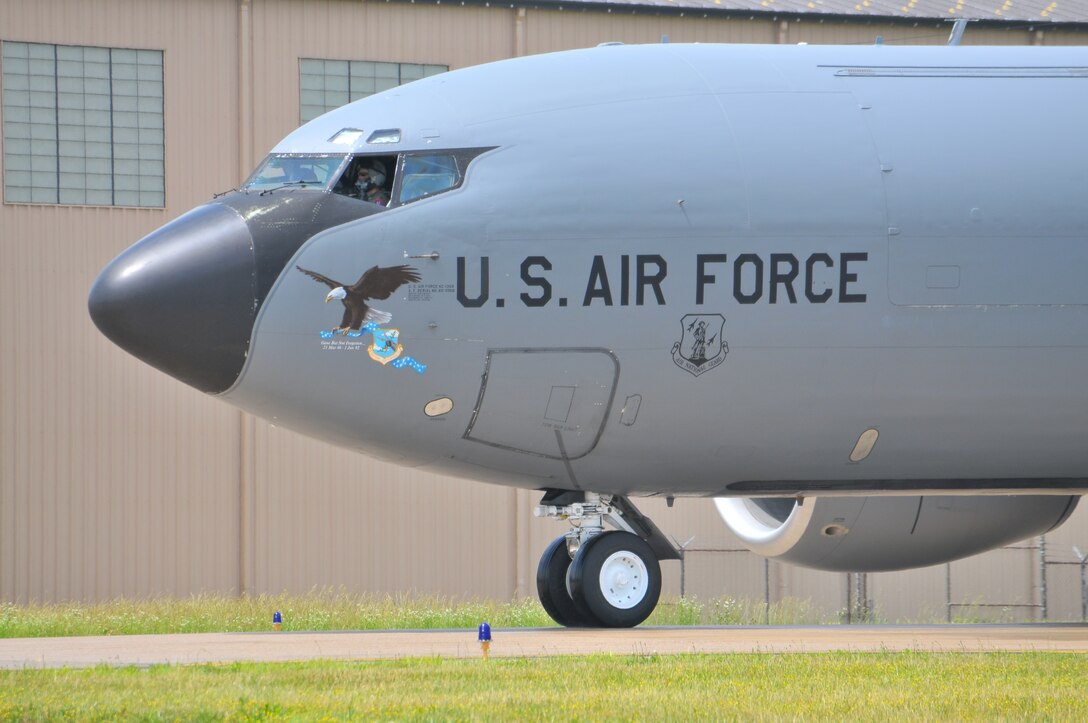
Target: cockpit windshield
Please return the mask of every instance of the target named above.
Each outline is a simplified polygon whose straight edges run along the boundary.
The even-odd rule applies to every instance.
[[[334,180],[338,175],[338,171],[346,159],[345,155],[318,154],[313,155],[293,154],[276,154],[268,156],[247,181],[244,187],[247,190],[263,191],[277,188],[295,186],[295,187],[328,190]]]
[[[460,187],[464,182],[468,163],[489,148],[470,148],[445,150],[347,154],[270,154],[244,184],[243,189],[264,194],[281,189],[302,189],[329,192],[386,207],[399,206],[441,194]],[[399,129],[376,132],[381,134],[380,139],[401,134]],[[357,129],[345,129],[341,134],[348,131],[358,134],[364,133]]]

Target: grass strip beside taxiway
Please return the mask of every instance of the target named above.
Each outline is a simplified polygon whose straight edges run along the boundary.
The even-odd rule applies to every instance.
[[[0,638],[53,637],[220,632],[254,632],[271,630],[273,612],[281,611],[283,631],[475,629],[480,622],[488,621],[494,629],[555,626],[536,598],[502,602],[415,595],[398,596],[325,591],[316,591],[307,595],[262,595],[237,598],[206,594],[183,599],[116,600],[99,604],[73,603],[20,605],[0,602]],[[689,598],[663,599],[646,625],[743,625],[758,624],[789,625],[839,622],[817,611],[808,600],[784,599],[765,608],[763,602],[723,598],[704,602]]]
[[[1088,656],[1062,653],[842,653],[813,654],[637,655],[484,660],[427,658],[361,662],[337,661],[287,663],[0,671],[0,720],[457,720],[694,720],[753,719],[1088,720]]]

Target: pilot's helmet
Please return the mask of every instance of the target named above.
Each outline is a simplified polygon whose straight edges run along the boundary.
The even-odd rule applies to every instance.
[[[374,185],[383,186],[386,179],[386,169],[384,163],[380,161],[373,161],[369,167],[369,175]]]

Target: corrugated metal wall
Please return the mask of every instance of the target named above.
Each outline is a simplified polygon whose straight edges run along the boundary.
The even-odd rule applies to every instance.
[[[588,46],[607,41],[670,42],[871,42],[876,35],[922,43],[944,43],[947,27],[695,18],[674,16],[331,0],[0,0],[0,40],[163,49],[165,77],[167,208],[158,210],[11,205],[0,206],[0,600],[20,602],[247,592],[305,591],[320,588],[505,597],[533,594],[537,556],[562,527],[531,517],[537,495],[391,467],[273,427],[177,383],[126,355],[95,331],[85,312],[85,295],[98,270],[125,247],[178,214],[237,184],[268,148],[297,125],[299,57],[438,63],[457,68],[517,55]],[[681,541],[695,537],[686,565],[686,592],[705,598],[728,594],[761,599],[767,582],[772,599],[808,596],[830,611],[845,605],[845,577],[770,563],[766,582],[762,559],[740,552],[706,500],[680,500],[669,510],[662,500],[646,500],[642,509]],[[953,566],[955,599],[1034,603],[1039,572],[1031,549],[994,552]],[[870,592],[885,615],[908,618],[945,610],[944,566],[916,572],[870,576]],[[1079,615],[1079,591],[1071,568],[1053,568],[1051,611]],[[1088,546],[1088,509],[1050,538],[1052,553],[1071,559],[1070,545]],[[1041,38],[1024,30],[969,29],[964,42],[1033,43]],[[1046,33],[1045,43],[1084,43],[1084,33]],[[666,566],[666,592],[679,593],[679,565]]]
[[[237,586],[238,413],[161,375],[107,344],[88,319],[85,296],[98,268],[138,238],[208,197],[209,191],[234,185],[237,138],[233,4],[209,0],[197,3],[89,1],[0,4],[0,35],[5,40],[165,49],[167,206],[166,210],[4,205],[0,213],[0,595],[5,600],[99,600],[118,596],[185,595],[194,590],[229,590]]]

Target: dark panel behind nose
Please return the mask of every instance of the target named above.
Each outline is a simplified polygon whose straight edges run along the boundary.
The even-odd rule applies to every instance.
[[[235,382],[244,364],[258,304],[256,298],[256,271],[251,233],[237,211],[220,204],[210,204],[194,209],[141,240],[110,263],[93,284],[88,301],[90,314],[97,327],[116,344],[147,363],[206,393],[220,393]]]

